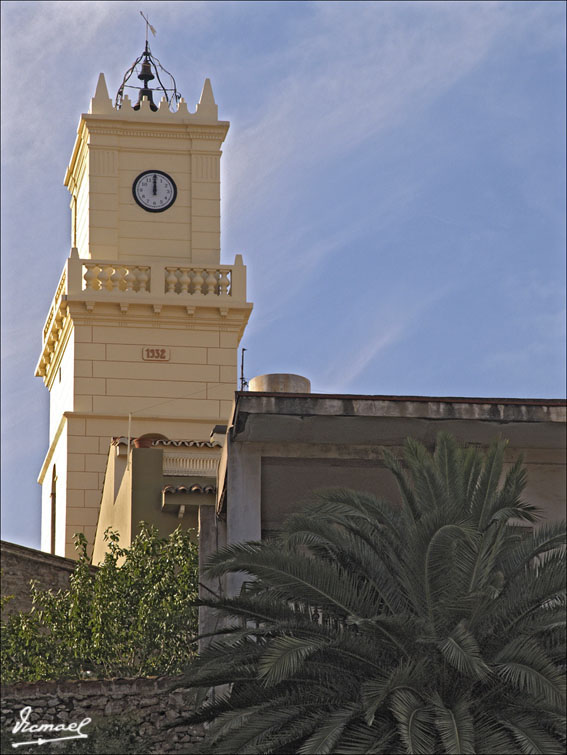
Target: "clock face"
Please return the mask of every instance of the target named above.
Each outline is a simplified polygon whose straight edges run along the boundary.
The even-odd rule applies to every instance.
[[[176,185],[172,178],[167,174],[159,170],[150,170],[142,172],[135,180],[132,189],[135,201],[144,209],[151,212],[161,212],[166,210],[174,203],[177,193]]]

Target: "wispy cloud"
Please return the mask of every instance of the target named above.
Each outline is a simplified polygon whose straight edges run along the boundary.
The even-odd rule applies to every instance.
[[[520,36],[533,32],[541,46],[557,42],[546,24],[534,24],[541,12],[534,4],[527,4],[523,13],[514,12],[509,3],[469,3],[465,2],[385,3],[315,3],[310,20],[304,21],[285,51],[273,51],[282,71],[271,92],[266,92],[257,119],[239,131],[238,138],[224,158],[228,180],[224,185],[223,208],[232,223],[244,228],[260,221],[265,213],[274,224],[273,207],[283,195],[293,194],[313,167],[340,160],[404,124],[420,118],[424,108],[441,97],[477,67],[481,67],[493,50]],[[255,294],[262,309],[262,321],[252,321],[249,336],[284,314],[291,298],[313,286],[325,263],[347,239],[355,240],[358,230],[346,218],[342,233],[328,232],[318,217],[320,239],[308,247],[304,246],[305,230],[283,217],[266,231],[266,247],[257,253],[249,251],[248,258],[264,288]],[[414,176],[408,186],[394,176],[388,195],[381,196],[380,212],[386,220],[392,215],[402,217],[419,188],[419,176]],[[378,341],[377,349],[392,343],[393,336]],[[277,259],[278,271],[277,282],[269,272]],[[425,292],[416,290],[411,296],[425,297]],[[265,63],[274,70],[274,60]]]
[[[397,286],[387,291],[377,290],[373,292],[372,299],[366,294],[357,305],[350,310],[342,331],[337,333],[337,341],[340,345],[333,357],[324,364],[318,365],[318,370],[314,377],[315,382],[325,390],[342,391],[348,390],[378,358],[388,358],[389,350],[401,343],[411,335],[430,309],[452,293],[456,287],[448,283],[442,284],[434,291],[420,291],[418,295],[400,280]]]
[[[508,3],[317,3],[310,23],[303,25],[281,61],[282,75],[262,108],[261,118],[242,131],[229,159],[231,172],[238,176],[248,191],[227,195],[235,211],[258,210],[250,201],[255,196],[261,201],[274,175],[280,187],[301,179],[302,172],[311,164],[327,159],[331,152],[335,159],[408,118],[415,118],[426,105],[443,94],[483,61],[494,45],[505,44],[509,38],[527,32],[537,9],[528,4],[523,14],[511,13]],[[286,76],[287,61],[293,60],[292,74]]]

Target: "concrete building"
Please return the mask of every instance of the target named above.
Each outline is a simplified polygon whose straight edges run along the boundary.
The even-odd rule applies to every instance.
[[[528,471],[526,499],[540,507],[548,519],[562,519],[565,515],[566,479],[566,401],[560,400],[339,395],[279,392],[280,376],[265,376],[259,386],[263,391],[237,393],[219,466],[216,512],[216,522],[210,521],[215,535],[201,544],[213,551],[220,545],[247,540],[258,540],[279,528],[286,517],[306,500],[314,490],[332,487],[345,487],[365,491],[396,503],[399,499],[395,480],[380,460],[384,448],[401,452],[405,439],[411,436],[432,448],[439,431],[451,432],[460,442],[485,447],[498,437],[508,440],[505,468],[522,455]],[[227,587],[231,592],[238,588],[242,578],[235,576]]]

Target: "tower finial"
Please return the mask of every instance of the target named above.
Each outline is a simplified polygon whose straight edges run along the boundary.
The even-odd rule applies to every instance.
[[[152,54],[148,40],[148,29],[155,36],[157,32],[143,12],[139,11],[146,24],[145,47],[143,52],[134,62],[125,75],[117,93],[115,105],[117,109],[121,109],[125,96],[125,88],[139,89],[138,101],[132,108],[139,111],[143,99],[147,98],[152,111],[157,111],[158,107],[153,100],[153,92],[160,90],[165,97],[170,108],[177,104],[181,97],[177,91],[174,77],[163,67],[158,59]],[[137,77],[142,81],[142,86],[134,86],[127,83],[133,75],[137,71]],[[165,73],[171,80],[172,86],[166,87],[161,80],[160,73],[162,77]],[[152,79],[157,79],[159,86],[152,89],[147,85]]]

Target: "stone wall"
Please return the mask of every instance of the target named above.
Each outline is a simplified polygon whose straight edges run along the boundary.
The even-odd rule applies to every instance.
[[[2,596],[15,596],[7,603],[3,613],[3,617],[17,611],[27,611],[31,609],[30,580],[37,580],[41,589],[67,589],[69,585],[69,578],[77,564],[75,560],[52,555],[45,552],[4,541],[0,542]]]
[[[85,717],[93,720],[81,729],[89,739],[42,745],[41,753],[60,752],[109,753],[113,752],[152,753],[196,753],[204,735],[203,726],[190,726],[178,722],[193,709],[195,694],[192,690],[173,688],[180,677],[139,678],[138,679],[92,680],[53,682],[21,683],[2,686],[1,725],[3,743],[2,752],[12,751],[8,743],[29,741],[42,736],[45,740],[62,735],[52,733],[12,732],[15,723],[20,720],[20,711],[28,705],[32,708],[28,721],[32,724],[59,724],[80,723]],[[34,751],[34,745],[17,747],[20,754]]]

